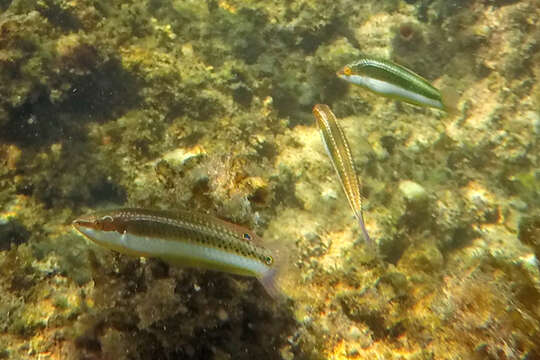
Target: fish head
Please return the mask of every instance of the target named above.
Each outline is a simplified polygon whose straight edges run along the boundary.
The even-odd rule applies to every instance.
[[[99,212],[82,216],[74,220],[72,224],[75,230],[86,238],[97,244],[116,251],[127,253],[125,249],[125,241],[127,226],[122,217],[122,212]],[[135,254],[133,255],[144,256],[141,254]]]
[[[92,214],[84,215],[76,219],[72,223],[73,227],[79,232],[89,238],[94,239],[96,238],[96,234],[103,233],[109,233],[113,232],[122,234],[125,230],[125,226],[119,217],[117,217],[110,213],[94,213]]]
[[[339,78],[348,82],[351,83],[366,87],[369,85],[372,80],[370,76],[366,75],[362,68],[357,66],[353,65],[346,65],[336,73]]]
[[[338,77],[343,79],[346,80],[352,75],[353,75],[353,72],[350,66],[348,65],[345,66],[336,72],[336,74]]]

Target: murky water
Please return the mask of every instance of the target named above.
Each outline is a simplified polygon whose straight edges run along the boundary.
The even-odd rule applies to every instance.
[[[540,52],[539,1],[312,1],[264,2],[242,1],[42,1],[0,0],[0,359],[540,359],[540,206]],[[168,210],[166,218],[117,219],[110,209],[125,208]],[[96,230],[88,239],[76,233],[71,221],[99,210],[101,216],[88,226]],[[318,126],[311,110],[317,104],[326,104],[336,118]],[[280,288],[281,295],[272,297],[267,292],[269,281]],[[367,69],[357,66],[362,58],[378,62]],[[374,244],[366,243],[360,219]],[[179,216],[175,209],[202,217]]]

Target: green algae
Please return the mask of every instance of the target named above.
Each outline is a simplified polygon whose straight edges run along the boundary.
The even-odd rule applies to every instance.
[[[0,2],[0,95],[0,206],[1,215],[0,288],[1,358],[34,357],[47,353],[70,358],[253,358],[286,359],[399,358],[483,358],[539,356],[536,340],[539,334],[537,214],[532,213],[538,201],[536,123],[539,91],[536,83],[538,52],[533,1],[452,2],[436,1],[378,2],[326,1],[316,2],[260,3],[240,1],[111,3],[53,0],[40,2],[16,1]],[[129,259],[100,249],[69,233],[69,222],[77,215],[99,207],[124,205],[198,209],[251,227],[289,252],[290,302],[276,305],[253,281],[218,274],[173,268],[154,260]],[[457,119],[391,102],[345,86],[333,73],[362,53],[385,56],[407,65],[439,85],[455,89],[461,95]],[[314,128],[310,108],[316,102],[329,102],[346,129],[364,186],[367,226],[379,246],[377,256],[364,248]],[[424,191],[412,192],[405,182],[419,185]]]
[[[539,196],[540,192],[540,174],[538,174],[538,170],[532,170],[528,172],[518,173],[514,175],[509,179],[511,182],[513,188],[522,199],[527,202],[533,204],[538,204],[540,200]]]

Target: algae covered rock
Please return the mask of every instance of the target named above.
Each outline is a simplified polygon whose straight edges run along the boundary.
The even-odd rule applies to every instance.
[[[420,185],[414,182],[406,180],[399,183],[399,189],[402,194],[408,203],[409,203],[413,206],[420,206],[425,203],[428,199],[428,195],[425,189]]]
[[[26,228],[16,219],[4,218],[0,218],[0,250],[8,250],[12,246],[17,246],[23,243],[28,240],[30,234]]]
[[[12,1],[0,1],[0,294],[0,358],[133,359],[427,359],[540,358],[540,288],[538,216],[539,93],[538,7],[535,1],[330,1],[247,2],[240,0],[183,1]],[[156,260],[119,255],[71,234],[69,225],[75,216],[104,208],[127,206],[200,211],[249,227],[275,248],[286,301],[269,299],[256,280],[195,269],[173,267]],[[442,91],[453,90],[457,111],[450,114],[418,108],[372,94],[337,79],[335,71],[362,56],[382,57],[411,68]],[[350,142],[362,188],[364,219],[377,247],[366,247],[321,143],[310,109],[317,103],[326,103],[335,111]]]
[[[417,246],[413,245],[407,249],[400,260],[399,266],[401,267],[409,269],[410,273],[416,273],[420,272],[431,273],[435,273],[443,269],[444,261],[443,255],[437,247],[435,242],[431,239],[426,241],[422,244]]]
[[[540,214],[535,213],[527,216],[523,216],[520,220],[519,225],[519,230],[518,235],[521,242],[530,246],[536,254],[536,258],[539,259],[540,257]]]

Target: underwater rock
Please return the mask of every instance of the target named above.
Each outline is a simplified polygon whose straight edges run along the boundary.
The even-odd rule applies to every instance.
[[[17,146],[12,144],[10,145],[0,145],[0,165],[5,166],[4,171],[11,171],[16,170],[18,164],[21,158],[22,150]]]
[[[189,163],[193,163],[199,160],[206,155],[206,151],[200,146],[196,146],[190,149],[182,148],[178,148],[168,152],[163,155],[162,159],[174,167],[181,167],[185,166]]]
[[[399,267],[408,269],[411,274],[418,272],[423,272],[431,274],[442,270],[444,263],[443,255],[437,247],[437,245],[433,239],[424,240],[424,243],[420,245],[411,245],[403,254],[399,262]]]
[[[521,242],[532,247],[537,259],[540,259],[540,214],[539,213],[524,216],[520,219],[519,224],[518,237]]]
[[[424,51],[422,48],[426,46],[423,32],[425,31],[422,25],[414,22],[403,22],[397,27],[396,32],[393,41],[393,47],[394,55],[398,57],[403,57],[415,52],[418,52],[419,50]]]
[[[7,250],[12,246],[17,246],[27,241],[30,237],[30,233],[17,219],[8,217],[6,218],[0,215],[0,251]]]
[[[150,288],[144,293],[138,294],[137,305],[135,311],[139,319],[138,327],[143,329],[149,327],[153,324],[164,320],[172,314],[176,313],[185,313],[188,311],[185,305],[181,304],[178,298],[173,294],[176,286],[174,279],[170,278],[159,279],[149,284]],[[159,298],[156,298],[155,294],[160,294]]]
[[[2,128],[9,120],[9,118],[8,113],[4,107],[0,107],[0,128]]]
[[[432,208],[433,218],[437,231],[436,240],[438,248],[444,252],[451,250],[464,245],[468,242],[473,239],[475,235],[475,231],[473,225],[476,219],[475,214],[470,211],[464,198],[458,191],[445,190],[437,192],[437,200]]]
[[[419,206],[425,203],[428,199],[428,195],[425,189],[420,185],[412,181],[407,180],[399,182],[399,189],[404,197],[408,202],[414,206]]]
[[[398,208],[406,210],[400,215],[400,223],[410,229],[426,227],[431,220],[428,216],[430,209],[429,197],[427,192],[424,187],[412,181],[406,180],[400,182],[398,188],[403,199]]]
[[[531,169],[530,171],[518,172],[513,174],[508,178],[510,187],[514,192],[518,194],[523,201],[529,206],[533,206],[536,204],[540,204],[540,171],[537,169]]]
[[[95,69],[96,66],[102,61],[97,50],[78,34],[71,34],[60,37],[57,41],[56,46],[56,50],[58,57],[59,66],[64,68],[72,74],[82,75],[86,74]]]
[[[536,135],[540,135],[540,114],[537,110],[537,112],[529,112],[527,115],[527,116],[531,121],[533,131]],[[1,119],[0,121],[1,123]]]
[[[0,252],[0,358],[133,359],[323,359],[540,358],[537,341],[540,327],[537,215],[539,118],[537,6],[534,1],[331,1],[247,2],[242,0],[109,2],[46,0],[0,2],[0,204],[15,204],[17,216],[0,225],[0,234],[16,222],[25,242]],[[126,203],[127,207],[194,208],[251,226],[266,239],[283,245],[291,265],[285,273],[291,300],[281,304],[266,297],[256,282],[239,277],[171,267],[152,260],[135,259],[94,247],[68,233],[73,213]],[[458,116],[447,116],[372,96],[338,81],[334,71],[362,54],[396,60],[439,85],[452,87],[461,95]],[[314,102],[328,102],[340,117],[356,160],[364,153],[361,137],[365,137],[376,149],[355,165],[362,179],[367,227],[379,246],[379,253],[370,252],[364,245],[308,113]]]
[[[336,299],[341,306],[346,316],[351,320],[361,326],[365,324],[369,329],[370,334],[373,338],[376,341],[389,336],[393,337],[399,335],[399,328],[402,320],[401,316],[397,310],[399,306],[399,298],[392,283],[386,281],[389,279],[380,279],[382,280],[362,290],[354,290],[341,292],[337,294]]]
[[[495,223],[500,217],[499,208],[495,201],[495,195],[493,194],[481,184],[475,182],[471,182],[463,189],[463,193],[466,200],[467,211],[474,216],[476,221],[483,223]]]

